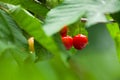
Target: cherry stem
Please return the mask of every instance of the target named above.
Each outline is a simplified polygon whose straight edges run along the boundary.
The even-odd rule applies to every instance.
[[[78,33],[82,32],[80,30],[80,28],[78,24]]]

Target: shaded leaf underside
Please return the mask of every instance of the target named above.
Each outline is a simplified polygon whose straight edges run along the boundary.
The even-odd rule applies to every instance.
[[[3,55],[1,54],[7,51],[12,52],[14,53],[11,53],[16,60],[20,62],[20,61],[24,61],[28,54],[26,51],[27,51],[27,41],[25,37],[23,36],[22,32],[17,26],[10,16],[5,12],[1,10],[0,11],[0,54]]]

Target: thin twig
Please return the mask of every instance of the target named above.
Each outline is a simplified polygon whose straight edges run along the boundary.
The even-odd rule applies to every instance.
[[[81,18],[81,20],[80,21],[85,23],[86,22],[89,20],[86,18]],[[112,23],[117,22],[115,20],[112,19],[108,20],[107,24],[108,23]],[[104,23],[103,21],[102,23]]]

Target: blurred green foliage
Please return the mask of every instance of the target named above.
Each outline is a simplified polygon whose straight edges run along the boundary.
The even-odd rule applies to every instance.
[[[98,17],[94,17],[89,15],[95,24],[90,27],[86,29],[85,23],[79,22],[75,22],[79,18],[86,14],[87,13],[81,12],[82,16],[78,15],[77,16],[75,20],[68,20],[66,23],[65,21],[57,22],[57,19],[62,19],[60,17],[65,17],[66,14],[69,17],[75,17],[68,13],[60,14],[59,10],[58,9],[58,13],[54,12],[56,5],[58,5],[64,0],[44,0],[46,1],[40,0],[36,1],[32,0],[0,0],[0,80],[119,80],[120,78],[120,66],[119,62],[120,46],[119,25],[118,27],[119,22],[118,18],[114,17],[118,22],[114,23],[99,23],[97,22],[102,20],[99,15]],[[69,26],[69,30],[68,34],[72,36],[73,36],[80,33],[87,35],[89,39],[89,43],[88,43],[87,47],[80,51],[76,50],[73,47],[71,50],[67,51],[61,41],[61,37],[58,32],[62,27],[59,23],[63,25],[63,24],[67,23],[65,24],[71,23],[67,26]],[[72,9],[64,6],[68,5],[67,6],[71,4],[71,5],[75,7],[75,9],[79,9],[78,8],[74,6],[82,5],[78,3],[76,3],[80,1],[84,3],[85,8],[88,7],[86,4],[89,4],[89,6],[94,6],[91,11],[89,9],[89,14],[92,10],[96,10],[98,14],[99,10],[96,4],[101,4],[105,6],[100,0],[94,2],[95,4],[91,3],[93,1],[83,0],[75,0],[66,0],[59,6],[63,6],[63,8],[59,7],[57,7],[64,11],[65,8],[69,13]],[[110,11],[109,6],[107,3],[104,10],[99,13],[101,14],[105,12],[103,11],[114,12],[115,12],[119,10],[118,5],[113,4],[112,2],[119,4],[120,2],[119,0],[105,0],[111,5],[111,9]],[[31,54],[29,48],[29,44],[28,46],[27,39],[31,36],[35,38],[35,52]],[[55,7],[53,10],[52,8],[53,14],[51,15],[55,15],[60,16],[58,17],[53,17],[47,16],[49,17],[45,19],[47,20],[51,20],[53,21],[44,22],[44,18],[46,17],[46,13],[53,7]],[[50,26],[46,28],[48,32],[44,31],[44,26],[42,26],[46,24],[48,25],[53,24],[54,24],[54,26]],[[54,33],[54,35],[50,36],[46,35],[49,33],[50,35]],[[88,22],[92,22],[89,19]],[[68,1],[67,5],[65,3]],[[116,15],[120,16],[119,14]],[[18,5],[20,6],[15,6]]]

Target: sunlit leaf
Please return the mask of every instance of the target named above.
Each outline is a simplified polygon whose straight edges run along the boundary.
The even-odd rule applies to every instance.
[[[119,32],[119,27],[117,23],[109,23],[107,24],[106,25],[108,30],[112,38],[115,39],[116,36]]]
[[[105,15],[105,13],[113,13],[120,10],[120,1],[118,0],[74,0],[76,1],[72,0],[65,0],[63,3],[55,8],[52,9],[47,15],[47,17],[45,21],[44,28],[44,29],[48,36],[52,35],[57,32],[61,29],[62,29],[64,25],[68,25],[73,23],[80,19],[80,18],[84,16],[87,17],[88,21],[87,22],[87,26],[90,26],[99,22],[107,22]]]
[[[56,56],[59,60],[60,56],[59,52],[60,52],[54,41],[53,42],[52,38],[47,36],[43,30],[42,26],[42,22],[38,19],[36,18],[24,9],[20,8],[22,7],[17,6],[17,8],[15,5],[14,7],[10,7],[10,13],[19,26],[24,30],[30,35],[34,37],[36,41],[38,41],[42,46],[55,55],[55,58]]]

